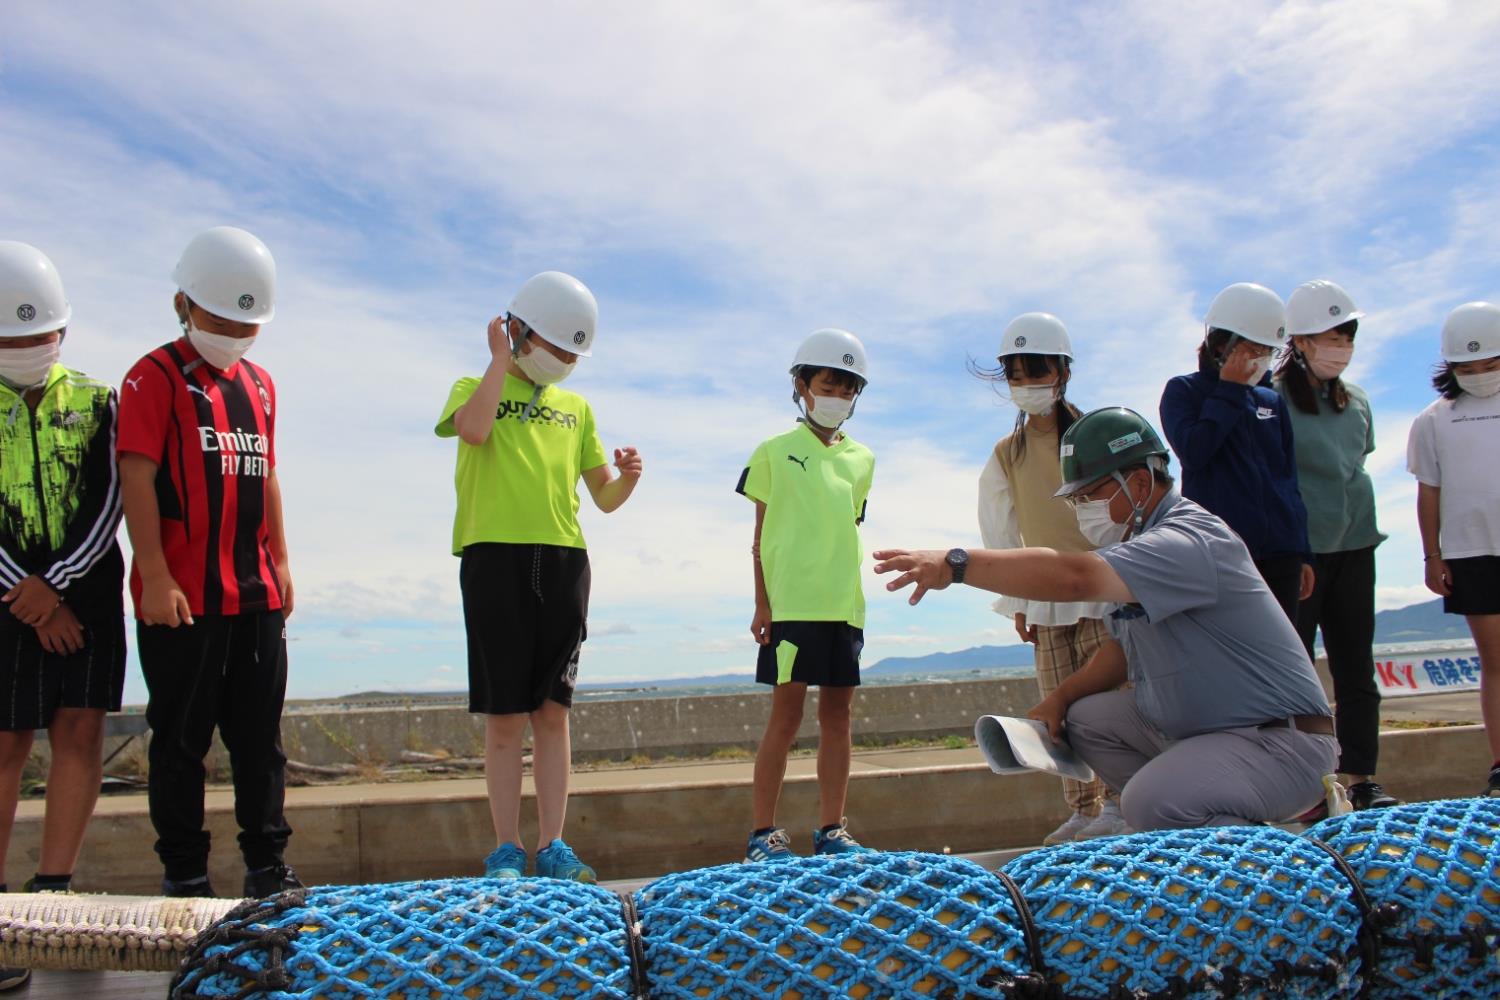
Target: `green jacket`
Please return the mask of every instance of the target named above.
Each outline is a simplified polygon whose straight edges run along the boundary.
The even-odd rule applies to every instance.
[[[115,449],[118,397],[113,387],[55,363],[47,377],[42,395],[33,412],[22,393],[0,381],[0,586],[7,591],[27,575],[38,574],[77,608],[79,599],[96,594],[107,600],[112,586],[117,601],[124,571],[116,536],[122,510],[120,484]]]

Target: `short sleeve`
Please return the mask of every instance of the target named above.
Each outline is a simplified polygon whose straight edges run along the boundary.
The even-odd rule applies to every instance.
[[[1135,600],[1145,611],[1149,621],[1154,623],[1176,614],[1212,604],[1218,599],[1218,570],[1208,539],[1185,530],[1178,526],[1168,524],[1149,530],[1139,538],[1099,549],[1096,553],[1107,562],[1128,586]]]
[[[608,459],[598,433],[592,409],[585,400],[582,405],[581,450],[581,459],[580,470],[587,471],[605,465]]]
[[[268,440],[267,449],[267,459],[269,468],[275,469],[276,465],[275,443],[276,437],[275,431],[278,412],[277,397],[275,385],[269,374],[262,369],[258,369],[260,376],[264,383],[270,402],[270,411],[267,417]]]
[[[1407,455],[1407,469],[1420,483],[1434,487],[1441,487],[1441,471],[1437,453],[1433,411],[1429,408],[1418,415],[1409,431]]]
[[[854,509],[856,525],[864,522],[867,513],[869,493],[873,483],[874,457],[871,453],[862,478],[857,486],[854,498]]]
[[[480,379],[473,377],[463,377],[456,381],[450,392],[449,396],[434,430],[438,437],[449,438],[458,436],[453,417],[457,409],[471,398],[480,384]]]
[[[119,454],[138,454],[160,464],[163,459],[173,400],[173,387],[167,372],[149,356],[141,359],[125,376],[119,398],[118,432],[116,449]]]
[[[764,503],[769,502],[772,490],[771,474],[766,443],[762,443],[755,449],[741,475],[736,490],[750,500]]]

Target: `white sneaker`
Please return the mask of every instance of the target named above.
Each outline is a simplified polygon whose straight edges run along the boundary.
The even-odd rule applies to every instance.
[[[1076,812],[1043,839],[1043,844],[1047,846],[1053,846],[1074,841],[1082,831],[1095,821],[1095,817]]]
[[[1103,803],[1100,813],[1073,839],[1081,841],[1126,834],[1135,832],[1124,821],[1117,799],[1108,799]]]

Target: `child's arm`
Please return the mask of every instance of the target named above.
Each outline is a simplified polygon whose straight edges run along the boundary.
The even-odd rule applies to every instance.
[[[1425,583],[1429,590],[1442,596],[1451,596],[1451,579],[1440,549],[1440,487],[1418,482],[1417,516],[1424,555]]]
[[[763,502],[755,501],[756,516],[752,549],[753,571],[755,598],[755,611],[751,626],[752,634],[759,645],[769,645],[770,639],[772,616],[760,556],[760,541],[766,506]]]
[[[615,464],[619,472],[618,478],[613,477],[607,464],[583,471],[582,476],[598,509],[605,513],[610,513],[622,506],[631,495],[641,475],[643,467],[642,460],[636,448],[628,446],[622,449],[615,449]]]
[[[474,394],[453,413],[454,428],[463,442],[476,446],[484,444],[494,427],[498,405],[504,389],[504,382],[510,359],[510,346],[505,330],[505,317],[497,317],[489,324],[487,335],[492,358]]]
[[[158,464],[142,454],[122,453],[119,457],[124,515],[136,565],[141,575],[143,590],[139,609],[141,620],[148,625],[165,624],[174,628],[183,623],[193,625],[189,601],[171,574],[164,555],[161,540],[160,512],[155,491]]]
[[[266,516],[269,546],[280,584],[283,618],[290,618],[294,603],[293,586],[289,568],[289,560],[284,531],[282,496],[276,471],[272,469],[266,484]]]

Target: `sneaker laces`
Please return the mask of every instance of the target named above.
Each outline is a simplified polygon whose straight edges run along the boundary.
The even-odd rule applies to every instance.
[[[790,851],[790,837],[784,829],[777,828],[764,836],[764,849],[769,853],[773,853],[778,850]]]
[[[855,846],[861,846],[858,842],[847,830],[846,826],[841,825],[836,828],[823,834],[822,838],[824,842],[837,842]]]
[[[546,849],[554,868],[579,868],[583,867],[582,863],[575,853],[565,842],[557,841]]]

